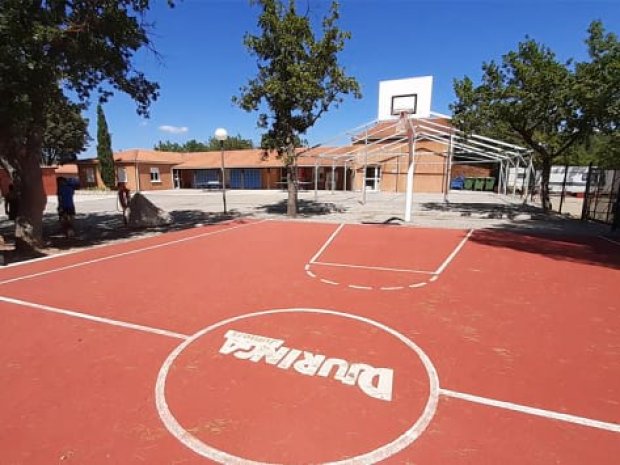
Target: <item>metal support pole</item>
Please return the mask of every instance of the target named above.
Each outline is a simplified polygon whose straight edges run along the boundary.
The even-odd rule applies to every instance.
[[[316,203],[318,200],[318,168],[319,170],[318,162],[318,158],[319,157],[315,158],[314,177],[314,199]]]
[[[524,203],[527,202],[527,198],[529,191],[529,187],[530,187],[533,168],[531,157],[528,165],[525,178],[525,182],[523,196]]]
[[[364,150],[364,163],[362,181],[362,204],[365,205],[366,203],[366,174],[368,159],[367,144],[368,146],[368,131],[366,128],[365,133],[365,146],[366,146]]]
[[[449,195],[451,180],[452,159],[453,153],[453,130],[450,130],[450,136],[449,145],[446,163],[447,163],[446,170],[446,179],[444,197],[444,203],[447,203],[449,200]]]
[[[224,150],[224,142],[220,140],[221,158],[221,167],[222,185],[223,207],[223,213],[227,215],[226,193],[226,182],[225,173]]]
[[[516,189],[517,183],[519,176],[519,160],[517,157],[515,165],[515,176],[512,189],[512,196],[514,197],[516,193]]]
[[[562,209],[565,198],[566,188],[567,179],[568,171],[569,167],[567,162],[565,162],[563,182],[562,185],[562,189],[559,208],[558,211],[560,214],[562,211]]]
[[[344,166],[344,172],[343,187],[343,191],[346,191],[347,189],[347,162],[345,159]]]
[[[415,165],[415,140],[413,136],[408,137],[409,155],[407,175],[406,197],[405,212],[405,221],[410,223],[412,214],[413,186],[414,175]]]
[[[500,161],[500,164],[498,176],[498,183],[497,190],[498,194],[501,194],[502,191],[503,175],[504,166],[503,161]]]
[[[363,181],[362,192],[362,204],[366,205],[366,178],[367,174],[368,154],[366,150],[364,153],[364,159],[363,176],[362,183]]]
[[[332,162],[332,167],[331,186],[331,193],[334,194],[335,188],[335,159],[333,159]]]

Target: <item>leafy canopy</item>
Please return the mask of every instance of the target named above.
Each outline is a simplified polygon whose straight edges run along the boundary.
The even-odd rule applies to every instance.
[[[49,108],[46,115],[45,130],[43,137],[42,158],[42,163],[49,166],[52,165],[70,163],[76,160],[78,154],[84,150],[90,138],[88,132],[88,121],[81,116],[82,106],[66,100],[64,102]]]
[[[483,74],[481,84],[477,87],[469,77],[455,81],[454,86],[457,100],[452,106],[455,125],[468,132],[474,131],[491,136],[509,139],[528,146],[537,154],[539,162],[546,165],[573,152],[576,146],[584,143],[597,134],[603,132],[610,134],[610,138],[616,138],[620,113],[620,46],[614,33],[606,34],[601,22],[595,20],[589,27],[587,41],[590,60],[573,66],[573,62],[560,63],[550,49],[530,39],[519,44],[517,51],[512,51],[503,56],[501,66],[493,61],[482,65]]]
[[[168,141],[160,141],[154,146],[154,150],[158,151],[179,152],[191,153],[192,152],[199,152],[218,151],[221,147],[219,141],[213,137],[210,137],[206,143],[192,139],[182,144]],[[225,150],[236,150],[249,149],[253,148],[253,144],[251,140],[242,138],[239,134],[235,136],[229,136],[224,142],[223,146]]]
[[[277,150],[280,154],[287,153],[286,164],[293,163],[295,138],[305,133],[333,105],[337,107],[343,100],[343,95],[352,94],[357,98],[361,97],[358,82],[352,77],[348,76],[338,62],[338,53],[344,49],[345,42],[350,38],[350,33],[342,31],[336,26],[339,18],[338,3],[333,1],[328,13],[322,20],[322,38],[316,38],[308,15],[298,15],[295,0],[289,0],[286,6],[279,0],[251,0],[252,4],[259,5],[262,9],[258,22],[261,35],[246,34],[244,42],[249,51],[257,58],[258,74],[242,88],[240,96],[234,97],[233,101],[246,111],[261,111],[258,118],[258,126],[267,130],[262,139],[263,148]]]
[[[476,87],[469,77],[453,82],[457,100],[452,106],[455,124],[461,129],[512,140],[527,146],[534,152],[536,162],[542,166],[541,193],[543,209],[550,210],[549,181],[551,164],[559,159],[566,164],[570,158],[584,158],[583,148],[611,146],[601,164],[610,164],[609,156],[618,157],[618,128],[620,101],[620,47],[615,34],[605,32],[601,22],[595,20],[589,27],[587,41],[590,60],[573,66],[573,62],[560,63],[550,49],[528,38],[518,45],[518,49],[503,56],[501,66],[493,61],[483,64],[482,83]]]
[[[144,18],[152,2],[148,0],[1,0],[0,5],[0,163],[10,171],[21,201],[16,227],[16,242],[18,247],[40,245],[42,237],[42,217],[46,201],[40,170],[46,119],[66,102],[66,95],[84,105],[95,92],[103,101],[116,91],[124,92],[136,102],[138,114],[146,115],[150,104],[157,98],[159,86],[134,67],[132,60],[136,52],[144,47],[153,50],[149,35],[150,26]]]

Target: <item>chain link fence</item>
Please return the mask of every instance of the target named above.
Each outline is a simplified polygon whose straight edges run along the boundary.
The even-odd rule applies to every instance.
[[[583,206],[582,215],[582,219],[609,224],[613,223],[616,215],[620,215],[618,204],[620,193],[620,169],[605,169],[594,167],[590,165],[588,172],[585,196]]]

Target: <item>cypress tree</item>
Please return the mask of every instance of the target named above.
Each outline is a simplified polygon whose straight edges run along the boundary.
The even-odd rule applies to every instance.
[[[113,188],[115,185],[115,178],[113,154],[111,144],[111,138],[103,110],[100,103],[97,107],[97,157],[99,161],[101,176],[104,183],[108,188]]]

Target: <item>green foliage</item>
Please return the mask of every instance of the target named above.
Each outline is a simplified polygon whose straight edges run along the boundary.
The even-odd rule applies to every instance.
[[[355,79],[346,75],[344,69],[339,66],[337,56],[344,48],[345,41],[350,38],[350,33],[341,31],[336,24],[339,17],[337,1],[332,3],[328,14],[322,21],[322,38],[316,39],[308,15],[301,16],[297,14],[295,0],[289,0],[287,7],[279,0],[253,0],[251,4],[257,4],[263,9],[257,22],[262,35],[246,34],[244,42],[250,52],[257,58],[258,75],[241,88],[241,95],[233,98],[234,102],[246,111],[261,111],[258,120],[259,127],[268,129],[262,140],[263,148],[276,150],[281,154],[287,153],[286,164],[293,164],[295,142],[333,105],[337,107],[343,100],[343,95],[352,94],[357,98],[361,97],[359,85]]]
[[[12,173],[14,183],[22,200],[16,228],[17,246],[40,243],[42,236],[42,216],[46,200],[43,188],[39,164],[42,156],[43,140],[47,116],[66,101],[63,91],[67,90],[81,103],[87,103],[92,93],[98,93],[101,102],[112,95],[112,89],[126,93],[136,102],[138,114],[147,115],[150,103],[158,97],[158,85],[148,80],[143,73],[135,69],[132,62],[135,53],[142,48],[152,48],[144,16],[152,3],[148,0],[100,0],[78,1],[56,0],[37,1],[27,0],[1,0],[0,5],[0,163]]]
[[[309,15],[297,15],[295,0],[289,0],[286,6],[279,0],[251,0],[251,4],[259,5],[262,10],[257,23],[262,35],[245,34],[244,42],[249,51],[257,58],[258,74],[240,89],[240,95],[233,98],[233,102],[246,111],[259,111],[258,126],[267,130],[261,140],[262,148],[277,151],[283,158],[287,171],[288,197],[287,210],[289,217],[297,214],[297,187],[295,166],[297,155],[294,149],[301,137],[332,105],[336,107],[342,102],[344,94],[352,94],[357,98],[361,97],[359,85],[355,78],[346,75],[337,58],[350,34],[339,29],[336,24],[339,17],[338,4],[335,0],[321,24],[323,34],[320,39],[315,38]]]
[[[620,122],[620,43],[616,35],[612,33],[606,34],[601,21],[593,21],[588,30],[589,35],[586,41],[589,53],[590,61],[576,64],[576,76],[578,83],[578,89],[577,96],[582,109],[584,120],[599,131],[608,134],[617,133]]]
[[[220,150],[221,146],[219,141],[213,137],[210,137],[206,143],[191,139],[183,144],[167,141],[160,141],[154,146],[154,150],[158,151],[179,152],[189,153],[194,152],[201,152],[216,151]],[[239,134],[235,136],[229,136],[224,142],[223,146],[225,150],[236,150],[251,149],[253,148],[253,144],[251,140],[242,138]]]
[[[115,175],[113,153],[111,142],[111,137],[108,128],[107,122],[101,104],[97,105],[97,155],[102,179],[105,185],[109,188],[115,187],[116,179]]]
[[[70,163],[75,161],[78,153],[82,152],[90,139],[88,132],[88,121],[81,116],[82,106],[70,102],[66,99],[65,102],[49,109],[46,115],[45,131],[43,136],[42,161],[44,165],[50,165]]]
[[[505,139],[526,145],[535,153],[538,164],[542,166],[543,182],[542,188],[543,206],[548,209],[548,187],[549,171],[552,163],[576,155],[580,148],[587,147],[588,141],[600,133],[610,134],[608,141],[617,139],[618,109],[620,98],[620,57],[617,38],[612,34],[605,34],[601,22],[592,22],[587,40],[591,61],[574,65],[571,61],[561,64],[550,49],[528,38],[518,45],[517,51],[512,51],[503,56],[501,66],[493,61],[482,65],[483,74],[481,84],[476,87],[470,78],[455,80],[454,85],[457,101],[451,106],[454,114],[453,122],[462,130]]]

